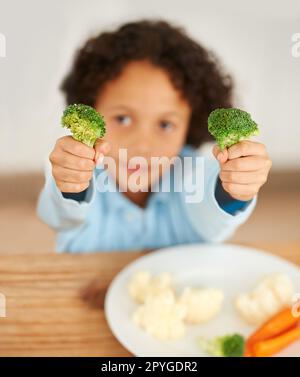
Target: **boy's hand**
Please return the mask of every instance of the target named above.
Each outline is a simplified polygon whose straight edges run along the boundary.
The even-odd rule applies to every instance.
[[[110,149],[109,144],[99,139],[94,148],[88,146],[76,140],[71,136],[65,136],[58,139],[53,150],[50,155],[49,159],[52,165],[52,174],[55,180],[57,186],[61,192],[66,192],[77,193],[85,190],[88,186],[93,174],[93,171],[97,163],[100,163],[104,156]]]
[[[234,199],[245,201],[251,200],[258,192],[262,185],[266,182],[272,163],[267,153],[266,148],[263,144],[256,142],[244,140],[222,151],[215,145],[212,152],[219,162],[220,164],[220,172],[219,176],[223,187]]]

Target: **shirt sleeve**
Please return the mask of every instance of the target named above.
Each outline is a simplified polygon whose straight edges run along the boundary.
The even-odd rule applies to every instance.
[[[63,197],[68,199],[72,199],[77,201],[80,202],[85,201],[86,195],[88,191],[88,188],[84,190],[84,191],[76,193],[62,192]]]
[[[84,195],[84,200],[80,201],[70,197],[65,197],[56,185],[55,181],[51,174],[47,175],[45,184],[39,196],[37,206],[37,214],[40,219],[55,230],[58,231],[70,230],[83,224],[85,220],[90,207],[95,199],[95,176],[93,176],[89,186]]]
[[[186,191],[192,192],[191,187],[182,192],[182,196],[183,206],[188,219],[203,241],[208,242],[221,242],[232,236],[236,229],[248,219],[256,205],[257,200],[257,196],[240,208],[231,213],[223,208],[217,200],[215,195],[219,172],[219,165],[217,161],[213,159],[204,157],[204,170],[203,172],[202,199],[196,202],[190,202],[186,197]],[[185,175],[185,179],[187,180],[186,187],[189,186],[189,180],[192,186],[193,177],[191,173],[189,177]]]
[[[224,189],[223,190],[222,184],[220,179],[218,175],[216,187],[215,194],[216,199],[221,208],[228,213],[234,215],[237,211],[244,210],[251,201],[251,200],[247,201],[243,201],[232,198]]]

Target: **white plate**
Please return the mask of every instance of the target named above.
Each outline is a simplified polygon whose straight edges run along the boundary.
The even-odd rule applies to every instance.
[[[109,325],[113,333],[123,346],[136,356],[207,356],[198,349],[195,340],[197,336],[202,335],[208,338],[229,333],[240,333],[246,336],[253,331],[254,327],[248,326],[236,313],[233,303],[235,296],[239,293],[251,290],[262,277],[269,273],[280,272],[288,274],[296,287],[296,292],[300,292],[300,268],[284,259],[268,254],[262,251],[237,245],[225,244],[194,244],[162,249],[151,252],[128,265],[116,276],[110,285],[105,300],[105,314]],[[218,317],[206,324],[196,325],[187,325],[187,335],[179,341],[170,341],[162,342],[155,339],[134,324],[131,318],[132,314],[137,306],[129,296],[127,288],[128,283],[133,273],[142,269],[150,270],[154,274],[162,272],[170,272],[173,276],[175,285],[179,293],[186,285],[221,288],[225,295],[223,310]],[[278,356],[300,356],[300,342],[296,342],[281,352]]]

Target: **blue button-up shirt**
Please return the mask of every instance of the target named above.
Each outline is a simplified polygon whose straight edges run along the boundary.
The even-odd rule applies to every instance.
[[[95,170],[92,180],[83,201],[76,200],[64,197],[57,187],[51,174],[46,174],[46,182],[39,198],[37,210],[39,217],[57,232],[56,246],[57,252],[69,252],[76,253],[83,252],[135,250],[164,247],[174,245],[201,242],[217,242],[225,240],[233,234],[237,227],[246,221],[256,204],[256,197],[248,202],[232,201],[223,205],[217,201],[215,194],[218,180],[219,164],[214,158],[203,156],[203,167],[202,200],[195,203],[186,201],[186,191],[179,192],[175,190],[171,180],[170,192],[160,191],[151,193],[145,208],[141,208],[116,189],[113,179],[107,174],[109,190],[101,192],[97,189],[97,178],[100,173],[105,175],[105,170]],[[201,155],[196,149],[186,145],[178,155],[182,158],[188,156],[194,158]]]

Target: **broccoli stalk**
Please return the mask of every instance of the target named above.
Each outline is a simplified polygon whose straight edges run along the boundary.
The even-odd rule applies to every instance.
[[[73,138],[91,147],[93,147],[97,139],[103,137],[106,131],[104,118],[93,108],[89,106],[82,104],[72,104],[65,109],[61,120],[62,126],[67,128],[71,131]]]
[[[250,114],[242,110],[234,108],[219,108],[221,109],[216,109],[211,112],[208,118],[208,129],[211,135],[215,138],[217,143],[221,150],[222,150],[235,144],[244,139],[249,137],[253,135],[257,135],[259,132],[257,124],[252,120]]]
[[[197,338],[198,345],[203,351],[214,356],[233,357],[238,357],[243,356],[244,352],[245,342],[244,337],[238,334],[234,334],[232,335],[228,335],[216,337],[212,339],[208,340],[202,337]]]

